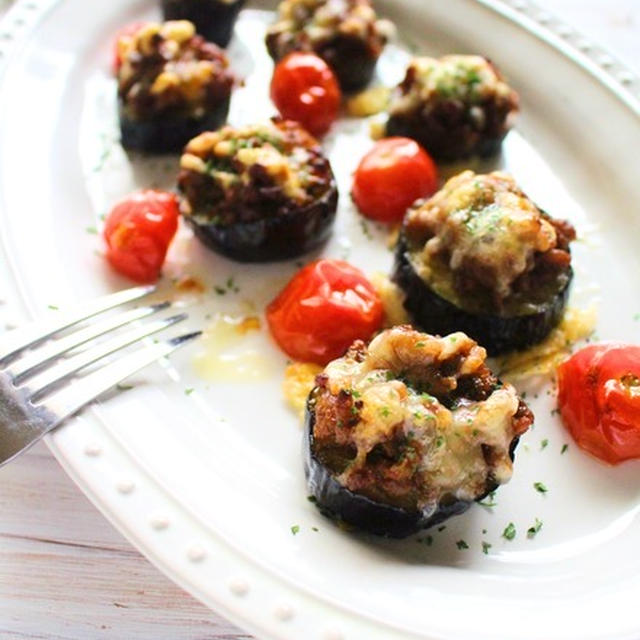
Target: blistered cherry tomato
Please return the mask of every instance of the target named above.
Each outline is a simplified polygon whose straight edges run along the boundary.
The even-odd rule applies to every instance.
[[[169,245],[177,229],[179,210],[177,198],[173,193],[153,190],[144,190],[130,195],[115,206],[107,217],[104,230],[104,238],[107,245],[106,257],[113,267],[120,273],[138,282],[153,282],[158,278]]]
[[[338,260],[322,259],[311,263],[299,271],[267,308],[267,320],[272,334],[279,346],[293,359],[325,365],[332,360],[342,356],[355,339],[367,340],[381,327],[383,316],[382,303],[375,289],[360,270],[346,262]]]
[[[315,136],[320,136],[327,132],[331,125],[337,117],[341,101],[341,92],[336,77],[324,60],[312,53],[295,52],[286,56],[276,65],[271,83],[271,98],[279,112],[284,118],[297,121]]]
[[[386,223],[398,222],[402,219],[408,207],[418,199],[430,196],[437,190],[438,183],[436,166],[431,158],[423,148],[412,139],[400,137],[392,137],[378,141],[373,148],[362,159],[355,173],[352,190],[352,196],[360,212],[367,217]]]
[[[558,406],[564,423],[576,441],[578,445],[600,459],[613,464],[632,458],[640,458],[640,346],[617,344],[588,345],[558,367]]]
[[[122,61],[120,54],[119,40],[122,38],[128,37],[133,35],[142,27],[147,23],[143,21],[136,21],[123,26],[117,31],[113,41],[112,52],[112,58],[111,65],[113,73],[115,74],[119,71]]]

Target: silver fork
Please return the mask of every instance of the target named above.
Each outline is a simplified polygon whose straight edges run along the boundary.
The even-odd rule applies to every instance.
[[[0,336],[0,466],[11,460],[88,403],[143,367],[172,352],[200,335],[199,331],[148,344],[82,373],[90,365],[186,318],[185,313],[145,322],[139,322],[169,307],[169,302],[149,304],[99,318],[105,312],[142,298],[154,290],[152,286],[142,286],[112,294],[58,315],[53,319],[33,323]],[[95,340],[132,323],[136,326],[102,341]],[[95,322],[79,328],[75,326],[95,317]],[[86,349],[76,352],[78,347],[92,342]]]

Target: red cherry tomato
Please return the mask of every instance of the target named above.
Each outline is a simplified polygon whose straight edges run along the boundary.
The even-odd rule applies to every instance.
[[[336,77],[324,60],[312,53],[295,52],[286,56],[276,65],[271,83],[271,98],[279,112],[284,118],[297,121],[316,137],[326,133],[337,116],[341,101],[341,92]]]
[[[436,167],[432,159],[418,143],[408,138],[392,137],[378,141],[373,148],[362,159],[355,173],[352,191],[352,196],[360,212],[367,217],[386,223],[401,221],[408,207],[418,199],[430,196],[437,190],[438,184]]]
[[[136,21],[123,26],[117,31],[113,41],[112,52],[112,58],[111,65],[113,73],[116,74],[119,70],[122,63],[119,48],[119,42],[120,38],[132,36],[142,27],[147,23],[143,21]]]
[[[383,316],[382,303],[375,289],[360,270],[344,261],[322,259],[311,263],[298,272],[278,296],[267,306],[267,320],[272,334],[278,344],[288,355],[297,360],[314,362],[323,365],[343,355],[354,340],[359,339],[367,340],[381,327]]]
[[[558,403],[563,422],[579,445],[595,456],[614,465],[627,459],[640,457],[640,346],[617,344],[590,345],[580,350],[558,368]]]
[[[106,219],[104,231],[104,236],[107,246],[106,257],[113,267],[120,273],[138,282],[153,282],[158,278],[169,245],[177,229],[179,210],[177,198],[173,193],[153,190],[144,190],[130,195],[114,207]]]

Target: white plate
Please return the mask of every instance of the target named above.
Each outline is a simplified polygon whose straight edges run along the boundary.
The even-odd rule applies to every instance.
[[[549,385],[539,380],[529,391],[538,420],[519,448],[514,480],[498,492],[494,509],[475,507],[434,533],[432,547],[413,539],[391,542],[345,533],[323,518],[307,500],[300,460],[300,427],[284,404],[280,386],[285,359],[262,332],[238,348],[256,350],[264,372],[251,381],[202,380],[192,365],[198,346],[137,378],[135,390],[115,396],[61,428],[48,441],[62,465],[105,514],[147,556],[187,590],[261,638],[299,640],[428,638],[457,639],[637,639],[640,627],[636,613],[640,590],[639,463],[610,468],[582,454],[573,444],[561,455],[567,435],[551,412],[554,399]],[[378,2],[380,12],[397,21],[403,40],[428,53],[481,52],[496,60],[521,94],[523,111],[498,164],[512,171],[531,196],[556,216],[571,218],[583,239],[575,248],[576,281],[572,304],[599,303],[598,336],[638,342],[640,299],[637,204],[640,200],[638,80],[596,48],[580,54],[577,35],[525,1]],[[0,230],[14,285],[29,316],[125,285],[104,266],[98,238],[86,233],[117,198],[137,186],[172,185],[176,158],[130,161],[115,141],[114,84],[107,71],[111,34],[126,21],[153,13],[155,2],[19,1],[0,28],[0,56],[6,62],[0,82]],[[207,325],[209,314],[245,308],[248,300],[260,310],[295,270],[295,263],[257,267],[234,264],[205,251],[182,229],[167,271],[197,273],[211,288],[233,276],[241,292],[207,296],[190,311],[193,326]],[[383,235],[370,225],[366,234],[348,199],[350,173],[370,142],[365,122],[344,120],[325,144],[339,177],[342,196],[336,232],[324,255],[348,258],[369,272],[390,267]],[[233,98],[231,122],[247,122],[271,114],[266,89],[271,69],[261,42],[267,13],[256,8],[243,13],[231,51],[235,69],[249,81]],[[385,83],[397,82],[408,54],[404,46],[390,46],[378,69]],[[524,533],[537,517],[545,523],[532,541]],[[510,543],[500,535],[510,521],[519,533]],[[532,488],[537,480],[550,488],[544,497]],[[455,543],[463,538],[471,548],[459,550]],[[482,554],[482,540],[492,544],[488,554]]]

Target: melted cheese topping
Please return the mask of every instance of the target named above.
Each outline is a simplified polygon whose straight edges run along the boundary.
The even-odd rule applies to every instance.
[[[378,86],[367,89],[347,99],[346,104],[347,113],[351,116],[356,117],[367,117],[384,111],[389,102],[391,94],[391,90],[387,87]]]
[[[381,21],[377,21],[375,12],[368,0],[285,0],[278,6],[279,18],[278,22],[269,29],[269,33],[294,32],[302,32],[307,39],[313,44],[331,39],[340,35],[347,35],[366,40],[371,32],[382,38],[384,32],[389,28]]]
[[[579,309],[573,308],[567,309],[560,323],[543,342],[524,351],[516,352],[499,359],[500,374],[505,380],[514,381],[535,376],[545,376],[555,372],[559,364],[568,358],[575,343],[588,337],[594,332],[598,315],[594,306],[587,309]]]
[[[235,185],[248,185],[251,180],[250,170],[256,165],[261,166],[272,179],[275,185],[280,186],[288,197],[296,201],[303,202],[308,198],[306,190],[313,182],[313,177],[306,167],[311,156],[304,147],[296,147],[291,151],[287,151],[287,144],[282,131],[270,123],[236,128],[226,126],[214,132],[205,132],[189,142],[180,161],[180,168],[210,175],[226,189]]]
[[[209,381],[247,383],[269,379],[273,374],[271,364],[260,350],[258,344],[250,339],[248,334],[259,331],[260,323],[257,317],[235,316],[219,314],[205,330],[202,337],[198,342],[199,347],[193,359],[194,369],[201,378]]]
[[[285,399],[291,408],[303,419],[304,415],[307,399],[315,384],[315,377],[323,370],[320,366],[314,363],[295,362],[287,366],[285,373],[283,384],[283,391]]]
[[[117,42],[118,56],[122,63],[118,72],[118,79],[121,86],[126,86],[139,72],[141,60],[145,58],[157,58],[163,61],[162,69],[151,81],[149,87],[140,80],[129,92],[148,90],[151,95],[159,95],[168,92],[178,93],[187,104],[196,104],[205,101],[207,88],[227,66],[226,60],[223,56],[218,60],[200,60],[193,58],[191,40],[196,34],[194,24],[185,20],[147,23],[134,33],[121,36]]]
[[[404,306],[404,302],[405,294],[398,285],[391,281],[387,275],[380,272],[375,272],[371,277],[370,281],[378,294],[382,302],[384,314],[384,327],[392,327],[397,325],[410,324],[410,317]]]
[[[542,215],[540,211],[520,190],[511,176],[502,172],[480,175],[465,171],[447,182],[444,187],[422,206],[412,210],[408,215],[407,226],[424,227],[432,236],[424,246],[422,263],[425,269],[432,256],[443,254],[448,255],[448,266],[451,271],[472,272],[477,279],[495,291],[498,297],[504,299],[511,293],[511,287],[515,280],[531,268],[535,253],[548,251],[556,246],[556,230]]]
[[[408,441],[422,451],[422,459],[415,472],[419,477],[419,486],[424,487],[423,505],[435,505],[444,496],[449,494],[463,500],[473,500],[483,492],[489,474],[497,483],[506,483],[513,473],[509,450],[514,434],[512,419],[518,410],[519,398],[511,384],[496,388],[485,401],[460,400],[453,408],[447,408],[436,397],[421,391],[418,381],[409,382],[400,376],[406,371],[428,370],[454,358],[460,359],[456,374],[442,381],[455,389],[457,376],[472,374],[484,368],[486,351],[463,333],[455,333],[443,338],[434,337],[403,327],[397,327],[380,333],[371,343],[363,360],[346,356],[330,363],[325,370],[328,390],[335,395],[346,389],[359,404],[358,422],[353,429],[353,441],[357,448],[356,458],[338,479],[348,487],[349,477],[365,465],[367,455],[378,445],[389,441],[396,429],[401,428]],[[486,460],[483,446],[492,449],[491,468]]]
[[[407,77],[413,79],[407,93],[397,97],[392,106],[391,113],[396,114],[412,111],[416,108],[429,103],[446,99],[459,101],[469,105],[475,105],[491,98],[506,98],[512,94],[512,90],[506,83],[488,60],[481,56],[469,55],[448,55],[438,59],[427,57],[417,57],[412,60],[407,71]]]

